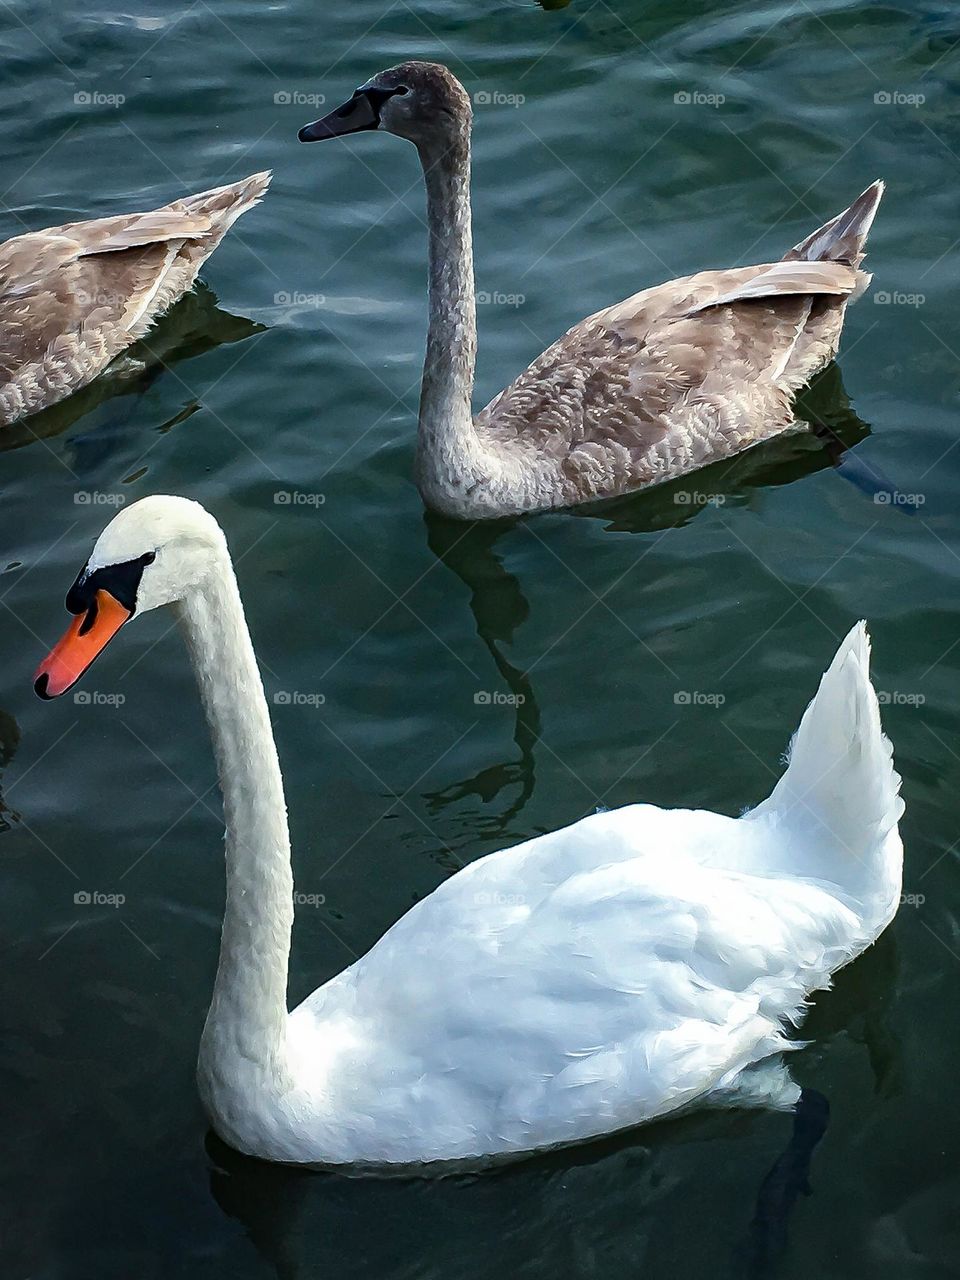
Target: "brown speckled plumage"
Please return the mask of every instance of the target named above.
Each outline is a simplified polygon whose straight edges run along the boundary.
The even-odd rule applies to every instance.
[[[476,430],[505,449],[531,451],[544,461],[552,460],[559,506],[608,496],[659,483],[735,453],[792,426],[791,396],[836,352],[845,301],[858,284],[857,269],[839,262],[814,262],[799,273],[780,264],[705,273],[650,289],[583,321],[556,342],[475,417]]]
[[[69,224],[19,236],[0,244],[0,426],[6,425],[59,401],[95,378],[118,354],[146,333],[156,318],[191,287],[201,266],[238,216],[258,202],[269,184],[270,173],[259,173],[240,182],[177,200],[157,210]]]
[[[412,141],[418,147],[427,185],[430,315],[420,412],[416,478],[425,502],[451,515],[467,518],[497,517],[572,505],[654,485],[735,453],[794,426],[791,396],[836,353],[847,302],[865,287],[870,278],[857,269],[883,187],[875,182],[853,205],[789,251],[781,262],[697,274],[649,289],[579,322],[473,418],[471,405],[476,345],[476,325],[469,195],[471,109],[468,96],[449,70],[436,64],[409,62],[376,75],[361,91],[395,95],[378,104],[379,127]],[[340,112],[330,115],[306,140],[342,133]]]

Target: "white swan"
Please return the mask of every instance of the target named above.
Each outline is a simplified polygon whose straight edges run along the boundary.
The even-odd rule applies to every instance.
[[[262,172],[235,183],[188,196],[157,209],[62,225],[15,237],[0,244],[0,428],[58,402],[98,376],[116,356],[147,333],[158,317],[194,285],[197,273],[237,218],[260,201],[270,182],[270,172]]]
[[[338,109],[300,131],[300,140],[309,143],[377,127],[414,142],[421,158],[427,187],[430,318],[422,385],[417,461],[417,482],[426,503],[452,516],[473,519],[507,516],[586,502],[660,484],[797,427],[791,398],[837,351],[847,303],[867,286],[871,277],[857,269],[884,187],[876,181],[849,207],[773,263],[704,272],[648,289],[581,321],[549,348],[474,418],[470,410],[477,348],[470,196],[471,101],[453,73],[439,64],[408,62],[375,75]]]
[[[287,1013],[286,998],[293,903],[288,831],[281,776],[262,685],[224,535],[203,507],[182,498],[149,497],[121,511],[105,529],[66,600],[76,621],[37,673],[36,689],[45,698],[65,692],[131,614],[173,604],[184,631],[214,742],[225,810],[227,888],[219,967],[199,1055],[199,1087],[212,1125],[225,1140],[248,1154],[286,1163],[389,1165],[488,1158],[582,1140],[656,1118],[701,1100],[791,1105],[799,1095],[780,1068],[749,1068],[791,1046],[784,1026],[800,1018],[807,996],[874,941],[898,909],[902,868],[897,777],[868,674],[868,637],[861,623],[846,637],[802,720],[786,771],[768,799],[742,817],[637,805],[584,818],[573,826],[480,859],[449,879],[400,919],[365,956]]]

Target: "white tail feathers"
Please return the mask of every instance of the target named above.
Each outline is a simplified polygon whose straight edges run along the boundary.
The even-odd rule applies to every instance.
[[[899,796],[900,778],[893,767],[892,746],[882,731],[877,698],[869,677],[870,641],[863,621],[847,634],[806,711],[789,748],[787,769],[768,799],[749,816],[774,821],[794,846],[797,863],[807,875],[836,883],[883,914],[895,889],[898,900],[903,857],[896,826],[904,808]]]

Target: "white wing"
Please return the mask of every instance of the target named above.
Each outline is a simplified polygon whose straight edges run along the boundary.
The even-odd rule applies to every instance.
[[[762,878],[704,864],[703,831],[712,826],[721,838],[742,824],[716,815],[657,810],[660,840],[655,851],[638,848],[650,811],[638,808],[587,818],[572,827],[481,860],[452,878],[398,922],[363,959],[308,999],[291,1017],[291,1039],[317,1069],[316,1086],[334,1114],[350,1111],[353,1147],[358,1146],[357,1117],[369,1133],[370,1159],[400,1160],[417,1148],[450,1158],[551,1145],[621,1128],[680,1107],[727,1081],[751,1062],[786,1046],[778,1024],[849,955],[858,918],[823,886],[791,879]],[[348,1032],[337,1044],[335,1028]],[[694,857],[685,848],[692,833]]]

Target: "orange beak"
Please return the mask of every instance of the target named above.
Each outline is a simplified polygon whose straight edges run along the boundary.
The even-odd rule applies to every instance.
[[[132,616],[130,611],[122,605],[106,590],[101,589],[96,592],[94,607],[75,617],[67,632],[39,667],[35,676],[35,690],[41,698],[51,699],[65,693],[90,666],[125,622]]]

